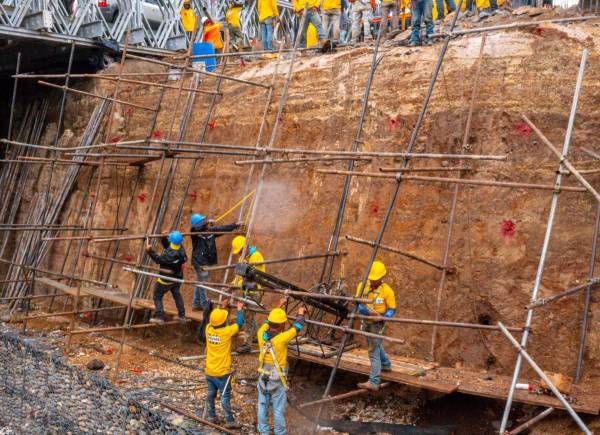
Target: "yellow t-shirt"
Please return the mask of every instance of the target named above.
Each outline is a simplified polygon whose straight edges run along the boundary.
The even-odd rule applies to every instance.
[[[270,340],[278,363],[281,369],[284,370],[287,366],[287,362],[288,346],[289,342],[297,336],[297,329],[293,327],[275,336]],[[259,329],[257,333],[259,348],[262,349],[265,343],[263,336],[264,332],[270,327],[265,322]],[[269,351],[265,352],[260,351],[259,360],[265,364],[273,364],[273,359]]]
[[[389,309],[396,309],[396,304],[395,295],[390,286],[385,283],[383,283],[377,288],[372,291],[370,283],[371,282],[367,281],[365,292],[363,293],[362,298],[367,298],[373,302],[366,304],[367,308],[374,310],[379,314],[384,314]],[[359,297],[361,289],[361,282],[357,286],[356,296]]]
[[[242,7],[240,6],[234,6],[230,8],[229,8],[227,12],[226,13],[226,20],[228,24],[232,27],[239,28],[241,27],[240,16],[241,10],[242,12]]]
[[[206,328],[206,355],[205,374],[209,376],[213,376],[217,377],[227,375],[231,370],[232,359],[231,357],[232,337],[236,335],[239,331],[239,326],[235,324],[219,328],[215,328],[209,324]]]
[[[186,32],[193,32],[196,25],[196,18],[194,10],[191,8],[187,9],[183,7],[180,11],[181,19],[183,27]]]

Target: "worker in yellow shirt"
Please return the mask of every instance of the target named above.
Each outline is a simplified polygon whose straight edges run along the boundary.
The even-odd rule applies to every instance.
[[[258,432],[262,435],[268,435],[270,431],[269,422],[269,404],[272,408],[274,431],[274,435],[286,435],[285,409],[287,400],[288,385],[287,380],[287,362],[288,344],[303,328],[306,308],[302,305],[298,310],[297,318],[290,329],[285,330],[287,319],[286,312],[281,308],[285,302],[283,298],[278,308],[274,308],[269,314],[268,319],[258,331],[257,336],[260,349],[259,359],[258,400],[257,416],[258,426]]]
[[[264,50],[273,51],[273,44],[274,26],[279,20],[279,12],[277,2],[277,0],[257,0],[257,5],[261,38]]]
[[[238,51],[243,43],[243,36],[241,28],[241,24],[240,15],[242,11],[243,7],[243,3],[239,1],[234,1],[227,10],[226,15],[226,20],[227,26],[229,30],[230,42],[231,46],[234,51]]]
[[[237,353],[250,353],[253,339],[256,335],[257,327],[255,320],[255,311],[247,311],[245,314],[246,321],[242,337],[243,342],[237,349]],[[261,302],[263,293],[260,290],[260,286],[237,275],[231,285],[242,288],[245,296],[259,303]],[[245,258],[241,258],[237,261],[240,263],[244,262],[250,264],[255,264],[255,268],[260,271],[266,272],[266,266],[260,263],[264,262],[264,257],[255,246],[250,245],[247,250]],[[232,251],[233,255],[239,255],[246,244],[246,238],[243,236],[237,236],[232,241]]]
[[[181,20],[182,24],[184,30],[188,36],[188,38],[191,38],[196,26],[196,16],[195,12],[191,6],[190,0],[184,0],[183,7],[180,11]]]
[[[334,41],[339,41],[340,35],[340,24],[342,4],[341,0],[322,0],[322,10],[321,14],[322,24],[327,38],[331,35]]]
[[[308,27],[312,23],[317,32],[320,47],[324,48],[329,46],[330,42],[327,38],[326,30],[325,30],[321,19],[320,10],[322,0],[292,0],[293,7],[297,16],[295,32],[296,36],[300,31],[301,33],[300,47],[306,47],[306,39]],[[307,15],[302,30],[298,27],[306,4]]]
[[[221,391],[221,402],[226,422],[225,427],[234,429],[241,428],[234,418],[230,406],[232,370],[231,370],[232,360],[231,356],[232,340],[242,327],[244,322],[243,309],[243,303],[238,301],[237,306],[236,324],[228,325],[228,308],[230,300],[227,298],[222,301],[221,307],[213,310],[209,318],[209,323],[206,327],[206,355],[205,374],[207,385],[206,407],[208,420],[212,422],[216,421],[215,399],[218,391]]]
[[[223,24],[219,22],[213,23],[211,19],[206,16],[202,18],[203,32],[202,42],[209,42],[213,44],[216,53],[220,53],[223,48],[223,41],[221,35],[221,29],[223,28]]]
[[[358,297],[369,299],[371,302],[365,305],[361,304],[358,305],[358,311],[361,315],[374,317],[374,320],[364,320],[362,329],[366,332],[382,335],[386,325],[385,321],[379,319],[393,317],[396,311],[396,303],[394,291],[383,280],[387,273],[384,263],[380,261],[374,261],[370,270],[368,277],[368,282],[363,293],[360,282],[358,285],[356,295]],[[392,371],[391,362],[383,347],[383,340],[378,338],[367,337],[368,346],[368,350],[371,367],[371,371],[368,382],[358,383],[359,388],[371,390],[375,391],[379,390],[381,381],[380,376],[381,371]]]

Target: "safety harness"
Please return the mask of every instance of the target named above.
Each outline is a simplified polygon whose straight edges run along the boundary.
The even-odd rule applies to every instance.
[[[261,348],[259,358],[259,365],[258,372],[262,375],[269,376],[270,380],[273,373],[269,370],[264,370],[264,359],[267,352],[269,352],[273,360],[273,365],[280,380],[286,392],[289,388],[287,382],[286,377],[278,362],[271,340],[265,340],[264,344]]]

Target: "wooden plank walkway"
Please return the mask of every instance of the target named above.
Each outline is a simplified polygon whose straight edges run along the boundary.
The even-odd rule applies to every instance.
[[[381,379],[448,394],[456,392],[505,401],[510,383],[511,377],[480,371],[443,367],[428,361],[398,356],[390,356],[392,363],[392,372],[382,372]],[[574,385],[570,396],[572,405],[576,412],[596,415],[600,414],[600,392],[588,385]],[[371,370],[366,349],[354,349],[344,353],[340,363],[341,370],[368,375]],[[517,389],[514,399],[518,402],[539,406],[564,409],[561,403],[553,396],[525,391]],[[80,296],[99,298],[116,304],[127,305],[129,297],[126,293],[102,288],[82,287]],[[335,362],[335,358],[323,358],[300,352],[294,346],[290,346],[289,355],[295,358],[331,367]],[[37,278],[36,283],[43,284],[74,296],[78,289],[48,278]],[[135,310],[153,309],[154,305],[152,300],[135,298],[132,305]],[[198,322],[202,320],[202,312],[186,312],[187,318]],[[175,316],[178,312],[167,302],[164,313]],[[524,379],[520,381],[532,383],[535,391],[540,384],[537,380]]]

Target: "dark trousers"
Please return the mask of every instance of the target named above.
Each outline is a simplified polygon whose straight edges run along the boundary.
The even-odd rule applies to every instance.
[[[163,299],[164,295],[170,291],[172,295],[176,305],[178,312],[179,317],[185,317],[185,311],[184,302],[180,292],[180,283],[161,284],[160,282],[156,282],[153,294],[153,298],[155,306],[156,316],[161,319],[164,319],[164,314]]]

